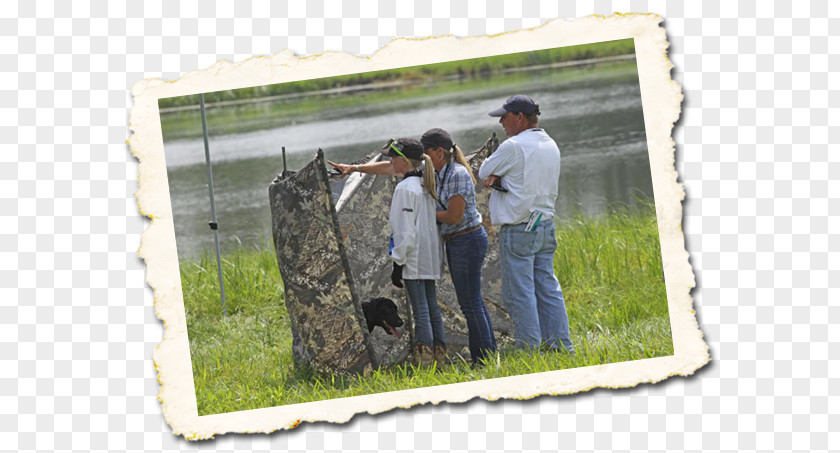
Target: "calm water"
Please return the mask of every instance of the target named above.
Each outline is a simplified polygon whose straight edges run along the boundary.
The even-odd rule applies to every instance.
[[[652,198],[651,180],[638,78],[634,64],[621,70],[594,68],[580,71],[577,77],[558,77],[556,72],[537,72],[515,85],[460,91],[456,94],[440,95],[372,105],[361,102],[359,106],[326,112],[317,119],[282,127],[239,134],[210,136],[217,213],[223,252],[232,247],[271,243],[271,226],[268,199],[268,185],[282,168],[281,147],[286,146],[288,169],[298,169],[310,161],[319,147],[329,160],[347,162],[360,158],[392,137],[408,136],[418,138],[427,128],[438,127],[446,128],[466,153],[476,149],[494,132],[502,139],[506,136],[496,119],[486,113],[499,106],[508,95],[523,92],[531,95],[541,106],[540,124],[556,141],[561,149],[562,169],[557,207],[558,222],[578,214],[599,215],[616,205],[634,205],[637,197]],[[204,161],[203,138],[164,141],[178,252],[180,257],[193,257],[214,250],[213,235],[207,224],[211,217]],[[254,111],[266,108],[254,105]]]

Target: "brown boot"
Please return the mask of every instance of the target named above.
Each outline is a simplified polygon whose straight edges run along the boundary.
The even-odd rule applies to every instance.
[[[428,345],[421,343],[417,343],[414,348],[413,355],[413,362],[415,365],[424,366],[431,365],[433,362],[433,354],[431,349]]]
[[[433,350],[433,357],[434,361],[440,364],[444,364],[447,360],[446,347],[443,343],[435,342]]]

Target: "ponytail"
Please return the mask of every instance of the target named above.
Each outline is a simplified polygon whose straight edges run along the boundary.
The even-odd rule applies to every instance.
[[[423,173],[423,184],[429,194],[436,200],[438,200],[435,178],[434,167],[430,157],[425,153],[421,155],[425,164],[425,169],[426,169]]]
[[[434,167],[430,157],[425,153],[420,156],[425,165],[425,171],[422,172],[422,183],[427,192],[436,200],[438,200],[435,177]],[[421,161],[419,160],[404,158],[412,169],[416,171],[421,166]]]
[[[454,160],[466,168],[472,180],[474,187],[476,184],[476,180],[472,170],[464,155],[459,147],[455,144],[453,144],[451,149],[448,150],[444,149],[444,156],[449,162],[454,156]]]

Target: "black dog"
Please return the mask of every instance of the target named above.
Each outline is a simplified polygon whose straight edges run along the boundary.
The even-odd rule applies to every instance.
[[[395,328],[402,326],[404,322],[399,315],[397,305],[389,298],[374,298],[369,301],[362,304],[363,309],[369,331],[371,333],[376,326],[382,327],[388,334],[393,335],[399,339],[401,335]]]

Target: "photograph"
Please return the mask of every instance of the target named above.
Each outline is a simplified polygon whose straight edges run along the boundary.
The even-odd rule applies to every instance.
[[[234,412],[672,356],[674,347],[635,42],[631,38],[170,97],[158,99],[160,125],[198,416]]]

